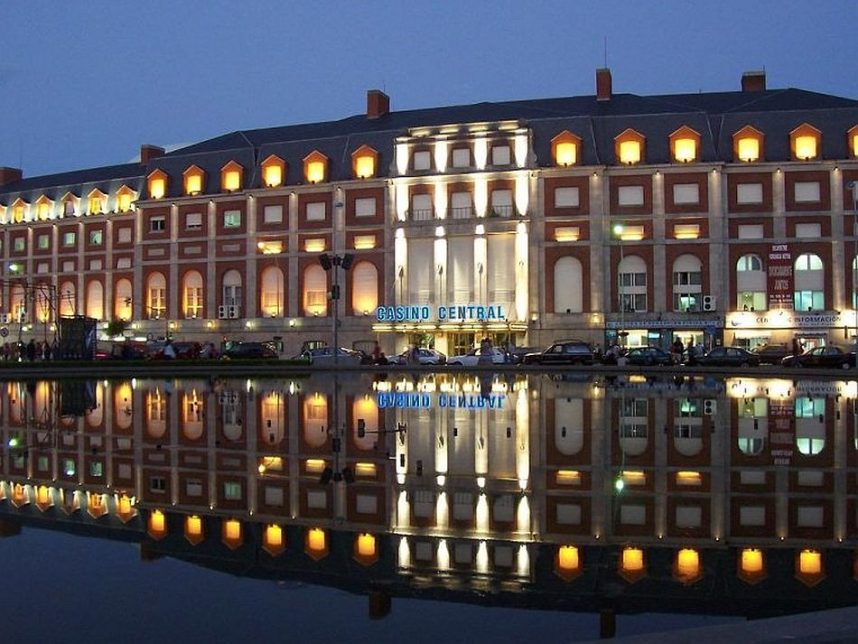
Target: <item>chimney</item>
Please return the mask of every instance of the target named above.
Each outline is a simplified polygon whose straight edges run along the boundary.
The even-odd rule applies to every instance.
[[[390,100],[388,95],[381,91],[376,89],[372,89],[367,91],[367,118],[372,119],[377,119],[389,113],[390,109]]]
[[[165,153],[165,149],[158,146],[147,144],[142,144],[140,150],[140,163],[145,165],[151,160],[164,155]]]
[[[600,68],[596,70],[596,93],[597,101],[610,101],[612,94],[612,78],[610,68]]]
[[[761,92],[766,90],[766,75],[765,71],[748,71],[743,73],[741,81],[742,91],[745,92]]]
[[[0,186],[8,185],[21,180],[23,175],[21,169],[8,167],[0,167]]]

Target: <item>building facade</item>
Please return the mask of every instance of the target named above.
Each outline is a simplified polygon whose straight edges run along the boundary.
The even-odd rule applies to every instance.
[[[388,354],[415,343],[458,354],[488,336],[496,343],[539,347],[564,337],[580,337],[595,344],[668,345],[674,341],[752,346],[768,342],[850,343],[858,333],[856,201],[858,174],[858,101],[796,89],[768,90],[764,73],[745,73],[740,91],[663,96],[613,94],[610,70],[599,69],[595,95],[394,112],[385,93],[370,90],[366,113],[338,121],[235,132],[170,152],[143,145],[140,162],[26,179],[18,169],[0,168],[0,238],[2,258],[2,320],[13,337],[49,337],[59,316],[83,314],[104,321],[125,320],[132,335],[218,342],[223,339],[276,340],[288,356],[309,341],[331,341],[334,324],[344,347],[379,341]]]

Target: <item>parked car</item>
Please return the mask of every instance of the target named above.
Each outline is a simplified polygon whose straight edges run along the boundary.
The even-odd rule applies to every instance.
[[[592,365],[594,361],[594,353],[590,345],[581,340],[569,340],[555,343],[541,352],[525,354],[523,364],[556,365],[554,364],[577,364]]]
[[[446,364],[453,365],[471,367],[488,363],[487,357],[483,356],[481,348],[475,348],[465,354],[450,357]],[[503,350],[493,346],[490,350],[490,356],[491,364],[503,364],[507,362],[507,358],[506,354]],[[481,364],[481,357],[483,361]]]
[[[642,366],[669,366],[673,364],[674,360],[672,355],[659,347],[650,346],[644,347],[636,347],[628,351],[625,356],[627,365]]]
[[[278,359],[278,354],[274,349],[265,343],[257,342],[234,342],[225,349],[222,354],[222,359]]]
[[[198,358],[202,346],[198,342],[174,341],[169,344],[171,344],[175,355],[175,359],[180,359],[185,360]],[[155,360],[161,360],[166,359],[164,353],[164,345],[150,357]]]
[[[783,358],[790,354],[790,348],[785,344],[764,344],[752,349],[751,352],[760,357],[760,364],[781,364]]]
[[[442,365],[447,363],[447,356],[443,353],[434,349],[424,347],[418,349],[418,361],[419,365]],[[393,364],[404,365],[411,364],[409,361],[409,355],[412,351],[410,348],[388,360]]]
[[[306,360],[310,365],[321,366],[333,366],[335,363],[335,358],[334,353],[331,347],[319,347],[302,352],[298,358]],[[336,359],[336,365],[358,365],[362,364],[364,356],[361,352],[352,350],[341,346],[337,351]]]
[[[787,356],[782,359],[782,365],[789,367],[843,368],[850,368],[855,367],[856,361],[856,354],[853,352],[847,352],[839,347],[831,345],[826,345],[812,348],[799,355],[791,355]]]
[[[687,364],[691,365],[733,367],[740,367],[757,366],[761,363],[759,356],[744,349],[739,347],[716,347],[704,355],[691,357]]]

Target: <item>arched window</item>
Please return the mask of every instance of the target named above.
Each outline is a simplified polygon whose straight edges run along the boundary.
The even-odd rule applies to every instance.
[[[625,312],[636,312],[647,311],[647,269],[646,264],[640,256],[625,256],[618,266],[619,280],[619,305]]]
[[[285,436],[286,416],[286,402],[283,393],[279,391],[273,391],[265,394],[262,398],[260,410],[261,412],[261,435],[262,443],[270,447],[274,447],[283,441]]]
[[[326,273],[322,267],[314,264],[307,267],[304,273],[304,282],[303,307],[305,315],[310,316],[318,316],[327,314],[327,280]]]
[[[222,291],[222,306],[235,308],[230,310],[230,317],[236,318],[240,317],[240,307],[242,303],[242,281],[241,274],[236,270],[230,270],[224,273]]]
[[[554,313],[578,313],[583,312],[583,268],[581,262],[575,257],[562,257],[554,264]]]
[[[564,456],[571,456],[580,452],[584,445],[584,401],[580,398],[556,398],[554,402],[555,412],[555,446],[558,452]]]
[[[817,255],[810,253],[806,253],[799,256],[795,263],[794,306],[797,311],[825,310],[824,289],[824,270],[821,258]]]
[[[27,308],[24,286],[20,284],[14,284],[11,289],[10,306],[10,313],[12,314],[14,322],[23,323],[29,320],[29,315]]]
[[[167,311],[166,306],[167,297],[166,292],[166,280],[164,275],[159,272],[152,272],[147,279],[146,298],[146,306],[147,310],[144,316],[150,319],[160,319],[166,316]]]
[[[366,261],[361,261],[356,264],[352,270],[352,308],[355,315],[368,314],[377,308],[378,304],[378,271],[373,263]]]
[[[752,254],[740,256],[737,262],[736,267],[737,301],[737,310],[753,311],[758,310],[765,310],[767,306],[767,275],[763,267],[763,263],[759,256]]]
[[[262,314],[267,317],[276,318],[283,317],[285,313],[284,298],[285,291],[284,286],[284,278],[282,270],[277,266],[268,266],[262,272],[261,277],[260,300],[260,307]]]
[[[183,294],[183,305],[184,315],[186,319],[195,319],[203,317],[204,303],[203,279],[201,275],[198,271],[193,270],[188,272],[184,275]]]
[[[801,455],[810,456],[820,454],[825,447],[825,398],[801,397],[795,400],[796,436],[796,446]]]
[[[858,254],[853,258],[852,265],[852,304],[853,308],[858,308]]]
[[[353,403],[352,411],[355,427],[352,435],[354,443],[359,450],[367,451],[375,449],[379,439],[378,431],[379,427],[379,413],[377,404],[375,398],[371,396],[365,396],[363,397],[356,397]],[[358,428],[359,421],[363,422],[364,431],[362,436],[359,435]]]
[[[77,315],[76,295],[76,288],[74,282],[68,281],[63,283],[60,287],[58,295],[59,301],[59,314],[63,317],[68,317]],[[12,302],[13,306],[12,310],[14,313],[14,298]]]
[[[698,257],[687,253],[676,258],[673,265],[673,311],[698,311],[702,309],[702,263]]]
[[[114,289],[114,315],[117,319],[127,321],[131,319],[132,315],[132,284],[129,279],[121,278],[116,281]]]
[[[307,446],[312,448],[316,448],[324,446],[327,440],[328,412],[328,405],[326,396],[317,392],[313,395],[305,397],[303,408],[304,434],[304,440]]]
[[[182,432],[185,438],[189,440],[197,440],[201,438],[204,432],[204,417],[205,417],[202,398],[195,388],[183,393],[182,400]]]
[[[86,301],[86,315],[99,320],[103,318],[104,314],[104,291],[102,283],[98,280],[92,280],[87,284]]]
[[[157,439],[165,435],[167,427],[167,410],[169,401],[166,395],[162,393],[160,389],[156,388],[154,390],[147,392],[145,399],[145,406],[146,412],[145,421],[147,434],[150,438]]]
[[[765,439],[760,437],[739,437],[737,445],[739,450],[746,456],[756,456],[761,454],[765,446]]]

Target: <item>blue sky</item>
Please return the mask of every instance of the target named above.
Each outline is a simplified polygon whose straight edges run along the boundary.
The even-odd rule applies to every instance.
[[[25,177],[131,161],[143,142],[168,146],[196,141],[234,130],[334,119],[365,111],[366,89],[378,87],[390,94],[393,110],[487,101],[593,94],[595,69],[605,63],[605,41],[616,92],[647,94],[738,89],[742,71],[766,68],[769,88],[794,86],[858,99],[856,2],[829,0],[824,2],[772,1],[670,2],[562,1],[314,2],[187,0],[102,0],[34,3],[3,1],[0,6],[3,36],[0,47],[0,165],[23,167]]]

